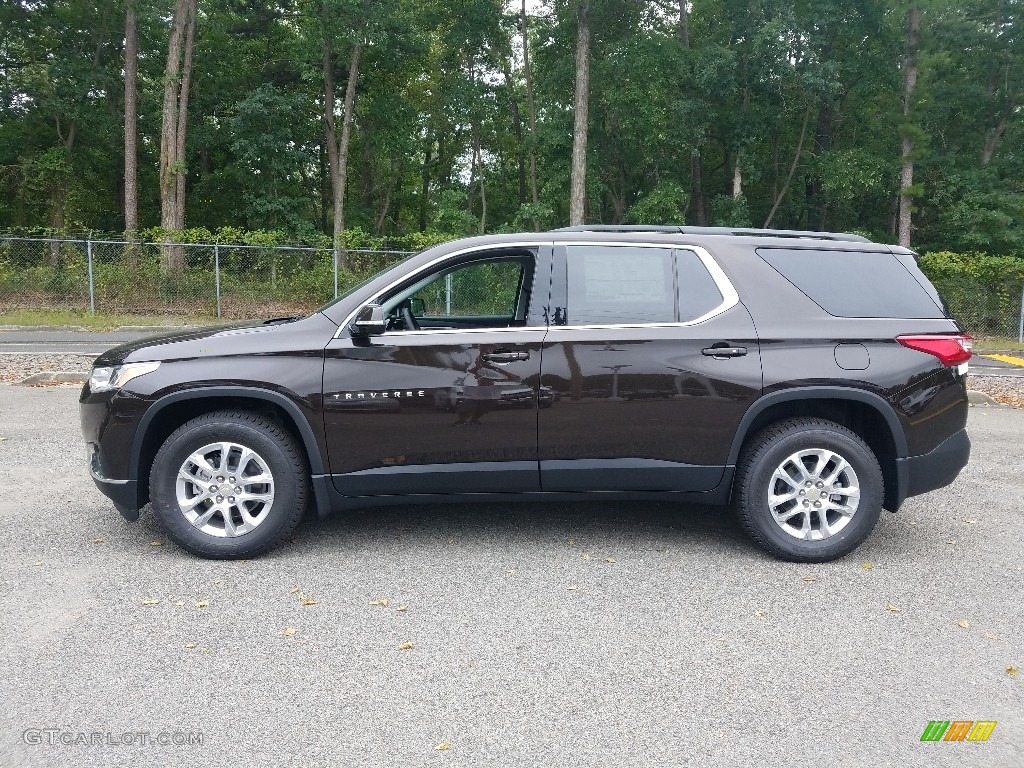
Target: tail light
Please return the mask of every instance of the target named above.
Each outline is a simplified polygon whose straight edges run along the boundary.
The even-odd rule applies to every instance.
[[[960,335],[939,335],[899,336],[895,339],[905,347],[933,355],[938,358],[946,367],[953,367],[968,362],[972,355],[973,340],[971,336],[962,334]]]

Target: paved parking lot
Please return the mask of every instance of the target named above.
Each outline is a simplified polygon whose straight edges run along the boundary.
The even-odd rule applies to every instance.
[[[853,556],[829,565],[802,566],[772,561],[754,549],[722,511],[643,503],[403,508],[304,522],[292,544],[259,560],[227,563],[196,560],[166,541],[148,512],[134,525],[125,524],[87,478],[77,420],[77,389],[0,386],[0,460],[5,480],[0,502],[3,641],[0,652],[0,766],[285,766],[786,766],[1024,766],[1024,676],[1007,673],[1024,662],[1024,475],[1020,469],[1024,410],[972,409],[973,461],[954,486],[907,503],[899,515],[884,514],[875,535]],[[920,743],[929,720],[996,720],[999,724],[985,743]],[[202,745],[137,744],[173,740],[198,732]],[[99,744],[64,744],[82,733]]]

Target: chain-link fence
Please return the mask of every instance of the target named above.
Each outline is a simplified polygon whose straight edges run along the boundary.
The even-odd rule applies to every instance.
[[[410,255],[406,251],[339,250],[337,260],[332,249],[205,244],[133,243],[119,241],[0,238],[0,312],[69,310],[122,315],[137,315],[190,319],[241,319],[294,315],[310,311],[357,282]]]
[[[332,249],[205,244],[137,243],[102,240],[0,238],[0,313],[64,310],[195,320],[210,319],[244,319],[301,314],[319,306],[357,282],[410,255],[405,251],[344,250],[336,260]],[[934,281],[952,312],[967,332],[977,337],[1015,338],[1024,343],[1024,281],[1011,278],[994,285],[989,281],[961,278]],[[509,264],[459,271],[423,291],[427,314],[507,314],[514,299],[514,283],[493,270],[514,269]],[[513,285],[508,302],[496,286]]]
[[[1009,338],[1024,342],[1024,281],[1017,279],[1007,279],[994,283],[968,278],[937,279],[933,282],[948,306],[950,312],[967,332],[977,338]]]

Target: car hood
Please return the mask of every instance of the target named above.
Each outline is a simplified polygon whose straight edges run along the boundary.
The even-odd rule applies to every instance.
[[[203,341],[224,338],[237,335],[272,332],[281,326],[280,322],[268,324],[258,321],[245,323],[197,328],[150,336],[117,346],[101,354],[93,364],[97,366],[115,366],[128,362],[161,361],[194,356]]]

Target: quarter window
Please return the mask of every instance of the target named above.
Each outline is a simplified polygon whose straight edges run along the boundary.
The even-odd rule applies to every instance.
[[[916,278],[892,253],[805,249],[759,248],[756,253],[820,307],[833,316],[856,318],[943,318],[945,313]]]

